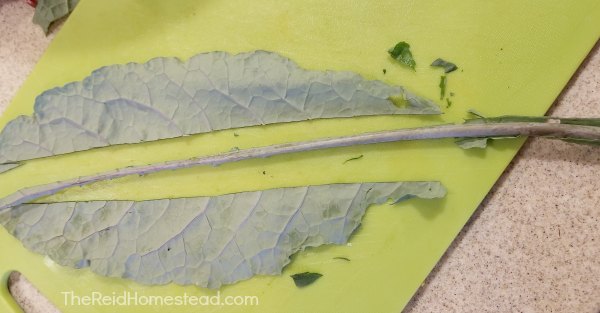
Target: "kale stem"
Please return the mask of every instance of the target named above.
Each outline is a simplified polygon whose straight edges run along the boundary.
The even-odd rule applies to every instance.
[[[217,166],[222,164],[257,158],[265,158],[276,155],[346,146],[361,145],[389,142],[413,140],[452,138],[512,137],[521,136],[537,136],[561,139],[568,139],[588,141],[600,141],[600,127],[540,122],[492,122],[455,125],[444,125],[427,127],[381,131],[341,137],[320,139],[309,141],[289,143],[232,151],[220,154],[139,166],[128,167],[82,177],[22,189],[0,200],[0,211],[50,195],[71,187],[85,185],[100,181],[109,180],[131,175],[143,175],[168,170],[173,170],[205,165]]]

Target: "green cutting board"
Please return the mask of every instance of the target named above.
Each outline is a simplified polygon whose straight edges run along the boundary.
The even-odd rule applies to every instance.
[[[176,56],[184,59],[200,52],[222,50],[234,53],[259,49],[274,51],[291,58],[307,69],[353,70],[368,78],[406,86],[423,96],[438,100],[441,70],[428,67],[438,56],[457,63],[460,69],[447,77],[453,103],[441,117],[376,117],[309,122],[240,129],[237,136],[228,131],[152,143],[101,149],[35,161],[0,176],[0,197],[19,188],[118,167],[226,151],[230,149],[370,131],[460,121],[470,107],[489,115],[544,113],[600,35],[600,2],[593,0],[416,1],[412,0],[368,1],[270,1],[266,0],[244,1],[84,0],[70,17],[0,120],[0,127],[19,114],[31,114],[35,96],[47,89],[86,77],[93,69],[109,64],[146,61],[156,56]],[[336,149],[241,162],[214,168],[198,168],[125,179],[67,191],[48,200],[139,199],[208,195],[297,185],[371,181],[441,180],[449,190],[444,200],[428,201],[412,200],[395,206],[385,205],[371,207],[349,246],[327,246],[299,253],[279,277],[258,277],[220,289],[220,296],[258,296],[259,306],[142,306],[114,307],[97,305],[86,307],[65,305],[63,291],[85,296],[97,291],[109,296],[127,291],[141,295],[217,295],[217,291],[172,285],[147,287],[122,279],[100,277],[87,270],[67,269],[28,251],[4,230],[0,231],[2,273],[19,269],[64,312],[212,312],[400,312],[518,150],[522,140],[498,141],[484,151],[465,151],[458,148],[449,139],[425,142],[395,143]],[[409,41],[418,66],[414,72],[392,61],[385,51],[399,41]],[[314,285],[298,290],[288,275],[308,270],[324,274]],[[17,310],[4,288],[0,300],[0,312]],[[362,154],[364,158],[343,164],[344,160]],[[348,257],[350,262],[332,257]]]

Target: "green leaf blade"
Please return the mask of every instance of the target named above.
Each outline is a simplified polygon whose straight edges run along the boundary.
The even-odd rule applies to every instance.
[[[258,51],[233,55],[223,52],[214,52],[199,54],[184,62],[174,58],[155,58],[143,64],[133,63],[102,67],[80,82],[75,82],[47,91],[36,98],[34,116],[21,116],[8,123],[0,134],[0,165],[113,145],[138,143],[234,128],[317,119],[378,115],[415,114],[440,114],[440,109],[434,102],[418,97],[400,86],[391,86],[379,81],[370,81],[350,72],[328,72],[304,70],[288,59],[271,52]],[[396,106],[390,97],[397,97],[406,100],[403,107]]]
[[[171,283],[216,288],[258,275],[279,275],[285,265],[289,263],[291,255],[306,248],[329,244],[345,244],[360,222],[368,206],[417,197],[427,199],[444,197],[446,190],[439,182],[399,182],[389,183],[338,184],[274,189],[218,196],[140,201],[107,201],[67,202],[44,204],[25,204],[0,212],[0,223],[30,250],[48,256],[59,264],[76,268],[89,267],[92,271],[104,276],[127,278],[143,284],[156,285]]]

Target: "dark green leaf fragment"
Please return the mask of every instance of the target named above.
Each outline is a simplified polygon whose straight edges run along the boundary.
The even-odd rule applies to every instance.
[[[410,45],[405,42],[398,42],[394,47],[389,49],[388,52],[391,57],[395,59],[401,63],[406,65],[414,70],[415,70],[416,63],[413,58],[412,54],[410,50]]]
[[[434,61],[431,64],[432,67],[439,67],[444,69],[445,73],[449,73],[454,71],[459,68],[453,63],[448,61],[446,61],[440,58],[439,58]]]
[[[386,71],[385,67],[382,71],[384,75],[387,73],[387,69]]]
[[[447,105],[446,108],[450,108],[452,104],[452,101],[448,98],[446,98]]]
[[[313,283],[318,279],[323,276],[323,275],[319,273],[308,272],[305,272],[296,274],[290,276],[294,281],[294,282],[297,287],[304,287],[309,285]]]
[[[349,261],[347,262],[351,261],[349,258],[345,257],[335,257],[332,259],[337,259],[347,261]]]
[[[354,157],[348,159],[343,162],[343,164],[347,163],[347,162],[356,160],[360,159],[364,157],[365,156],[361,154],[361,155]]]
[[[478,117],[481,118],[485,118],[485,116],[479,112],[474,109],[470,109],[466,111],[468,112],[468,113]],[[468,119],[464,121],[469,121],[469,119]]]
[[[445,96],[446,91],[447,77],[444,75],[440,77],[440,81],[439,85],[440,89],[440,100],[444,100],[443,99]]]

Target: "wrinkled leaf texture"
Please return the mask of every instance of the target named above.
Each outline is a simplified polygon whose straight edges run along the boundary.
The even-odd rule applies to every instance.
[[[183,285],[194,285],[213,288],[247,279],[255,275],[278,275],[289,261],[291,255],[306,248],[329,244],[345,244],[354,230],[358,227],[367,207],[372,204],[381,204],[389,200],[395,202],[414,197],[429,199],[443,197],[446,189],[438,182],[401,182],[397,183],[372,183],[338,184],[274,189],[209,197],[152,200],[144,201],[108,201],[68,202],[45,204],[25,204],[0,212],[0,223],[29,249],[48,256],[59,264],[76,268],[87,267],[100,275],[126,278],[145,284],[166,284],[172,282]]]
[[[36,98],[33,116],[20,116],[8,123],[0,135],[0,173],[13,167],[5,164],[112,145],[144,142],[240,127],[316,119],[391,114],[437,114],[441,111],[435,103],[418,97],[401,87],[388,85],[380,81],[366,80],[357,74],[348,72],[302,70],[292,61],[275,53],[262,51],[233,55],[223,52],[212,52],[199,54],[184,62],[174,58],[156,58],[144,63],[131,63],[100,68],[82,81],[71,83],[45,92]]]

